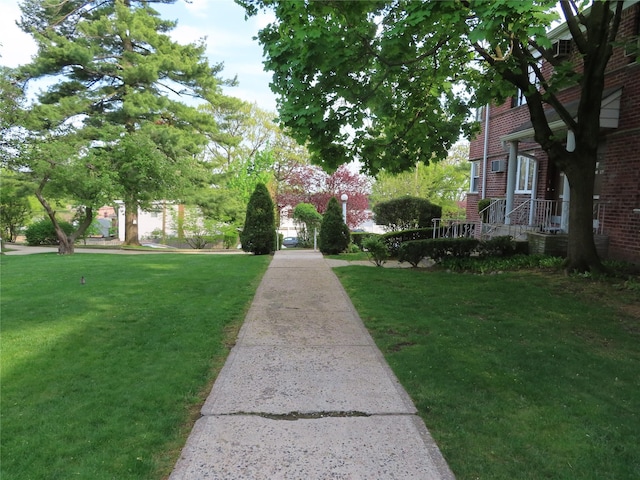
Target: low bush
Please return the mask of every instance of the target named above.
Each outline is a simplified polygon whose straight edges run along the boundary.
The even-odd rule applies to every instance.
[[[479,243],[478,239],[472,238],[456,238],[452,239],[446,238],[437,238],[429,241],[428,256],[437,262],[450,256],[457,258],[462,258],[469,257],[476,249]]]
[[[223,232],[223,245],[225,249],[229,249],[236,246],[238,242],[238,235],[237,231],[231,231],[227,232]]]
[[[412,241],[403,243],[398,250],[398,261],[402,263],[406,261],[411,264],[415,269],[421,261],[429,255],[427,253],[429,240],[424,240],[422,241]]]
[[[377,266],[383,266],[389,256],[389,253],[387,247],[379,235],[372,235],[363,240],[363,248],[366,252],[369,260]]]
[[[560,257],[553,257],[539,254],[533,255],[518,254],[508,257],[482,257],[460,258],[451,257],[444,259],[440,262],[440,267],[454,271],[462,271],[481,274],[498,272],[503,271],[510,271],[539,268],[544,269],[558,270],[562,269],[564,259]]]
[[[488,240],[480,242],[478,249],[478,254],[482,257],[511,256],[515,254],[517,246],[512,236],[498,236]]]
[[[469,257],[476,249],[479,243],[478,239],[470,238],[456,238],[452,239],[446,238],[435,238],[437,239],[419,240],[402,243],[399,249],[398,260],[402,262],[406,261],[415,267],[424,258],[431,258],[437,263],[448,257],[459,258]]]
[[[28,226],[25,233],[27,244],[31,246],[46,245],[55,245],[59,243],[58,237],[53,224],[48,218],[45,218]],[[67,235],[72,234],[75,230],[72,224],[68,222],[61,221],[58,222],[60,226]]]
[[[398,256],[398,252],[401,245],[406,242],[420,240],[433,239],[434,233],[434,229],[430,227],[431,228],[425,228],[406,230],[387,233],[381,236],[384,243],[385,243],[389,252],[390,256],[394,257]]]
[[[348,247],[347,248],[346,253],[354,254],[357,253],[361,252],[362,250],[360,246],[354,243],[350,243]]]
[[[350,233],[351,239],[351,243],[356,245],[361,248],[365,239],[372,235],[371,233],[367,232],[352,232]]]

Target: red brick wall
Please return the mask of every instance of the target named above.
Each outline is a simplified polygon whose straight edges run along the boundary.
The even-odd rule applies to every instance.
[[[610,61],[605,88],[623,86],[619,125],[617,129],[606,132],[606,145],[600,201],[605,207],[603,230],[609,237],[609,258],[640,262],[640,212],[633,211],[640,208],[640,61],[626,56],[623,48],[616,48]],[[508,153],[501,145],[500,138],[529,121],[529,114],[526,106],[511,108],[511,100],[502,105],[490,107],[488,158],[487,165],[493,159],[507,159]],[[554,166],[549,166],[544,154],[536,144],[528,144],[521,142],[518,150],[533,154],[539,161],[537,198],[553,198],[553,193],[549,187],[555,176]],[[628,38],[638,33],[638,19],[640,5],[634,5],[623,13],[619,39]],[[487,173],[486,198],[504,197],[506,189],[506,173]],[[482,189],[482,164],[484,141],[484,114],[481,119],[482,129],[470,144],[470,160],[481,160],[480,187]],[[467,219],[478,220],[477,201],[483,196],[482,191],[468,195]],[[577,89],[572,89],[563,94],[560,100],[567,102],[576,99]]]

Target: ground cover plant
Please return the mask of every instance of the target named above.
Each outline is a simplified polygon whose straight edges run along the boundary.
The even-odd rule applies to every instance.
[[[159,479],[167,476],[177,458],[217,371],[221,368],[270,257],[246,255],[204,255],[154,254],[128,255],[84,254],[69,256],[48,255],[0,256],[2,275],[1,369],[1,418],[2,430],[0,479]]]
[[[587,278],[529,271],[487,275],[464,274],[414,269],[382,269],[354,266],[335,269],[361,316],[397,376],[411,397],[458,479],[640,479],[640,289],[630,288],[628,281],[595,281]]]

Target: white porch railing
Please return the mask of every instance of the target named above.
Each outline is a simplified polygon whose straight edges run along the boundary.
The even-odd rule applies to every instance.
[[[449,238],[472,237],[476,237],[476,222],[472,222],[464,220],[449,220],[440,218],[432,219],[433,227],[433,238]]]
[[[569,202],[561,202],[553,200],[535,199],[529,199],[522,201],[510,212],[506,212],[506,199],[493,199],[490,205],[480,212],[481,225],[479,229],[482,238],[489,238],[495,234],[503,235],[507,234],[517,238],[528,231],[536,231],[552,233],[566,232],[567,225],[562,222],[562,212],[568,212]],[[605,203],[594,202],[593,211],[593,228],[594,234],[604,234]]]

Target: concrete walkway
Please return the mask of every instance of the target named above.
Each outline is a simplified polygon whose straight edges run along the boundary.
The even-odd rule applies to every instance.
[[[321,254],[311,251],[285,250],[276,253],[257,291],[238,338],[202,410],[202,416],[196,423],[169,480],[220,479],[293,479],[381,479],[454,479],[452,474],[408,396],[396,379],[369,335],[338,280]]]

